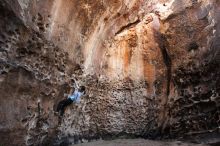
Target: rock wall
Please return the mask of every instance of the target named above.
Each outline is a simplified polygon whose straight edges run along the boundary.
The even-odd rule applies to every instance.
[[[94,139],[114,138],[123,136],[128,137],[163,138],[192,138],[198,142],[215,142],[219,137],[219,82],[219,65],[220,61],[219,38],[220,4],[218,0],[150,0],[146,1],[140,0],[107,0],[87,1],[81,0],[77,1],[73,0],[2,0],[0,4],[0,28],[1,32],[0,37],[0,91],[1,95],[0,112],[0,136],[4,145],[47,145],[52,144],[54,145],[83,142]],[[87,94],[82,100],[80,104],[68,107],[60,126],[57,117],[52,113],[58,102],[69,93],[71,87],[69,82],[71,78],[75,78],[79,84],[85,85],[87,89]]]

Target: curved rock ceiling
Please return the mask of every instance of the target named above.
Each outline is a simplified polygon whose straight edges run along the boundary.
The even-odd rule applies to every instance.
[[[220,99],[219,95],[220,91],[220,40],[220,2],[216,0],[95,0],[91,1],[79,0],[2,0],[0,4],[0,96],[0,136],[1,140],[0,145],[58,145],[63,142],[69,144],[89,141],[95,139],[111,139],[119,137],[141,137],[153,139],[175,139],[192,140],[199,143],[215,143],[219,141],[220,114],[219,113]],[[76,78],[78,83],[86,86],[87,94],[78,105],[72,105],[68,107],[60,125],[53,111],[59,101],[67,95],[71,87],[69,83],[71,78]]]

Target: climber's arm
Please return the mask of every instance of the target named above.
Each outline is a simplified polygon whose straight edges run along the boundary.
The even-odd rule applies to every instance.
[[[77,82],[75,78],[72,78],[73,83],[72,86],[73,87],[76,89],[79,89],[79,84],[78,86]]]

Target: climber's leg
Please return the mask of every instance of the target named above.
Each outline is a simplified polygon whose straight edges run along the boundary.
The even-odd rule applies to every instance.
[[[61,117],[62,116],[63,116],[65,109],[66,106],[70,105],[73,101],[72,100],[68,98],[68,99],[63,100],[62,104],[60,105],[60,109],[59,109]]]
[[[65,100],[68,100],[66,99],[62,100],[58,103],[58,105],[56,111],[57,112],[59,112],[60,111],[62,107],[65,102]]]

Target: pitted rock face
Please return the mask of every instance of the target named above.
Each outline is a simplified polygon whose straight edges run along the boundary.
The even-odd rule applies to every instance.
[[[104,139],[121,137],[170,138],[176,138],[189,139],[193,137],[193,141],[213,143],[218,142],[220,121],[219,112],[219,101],[220,83],[219,74],[220,54],[219,50],[220,12],[220,4],[218,0],[150,0],[146,1],[140,0],[103,0],[99,1],[69,0],[2,0],[0,4],[0,85],[0,116],[0,136],[2,140],[0,145],[53,145],[78,143],[95,139]],[[78,105],[74,104],[68,107],[60,124],[58,124],[58,118],[53,112],[58,102],[70,93],[72,77],[76,79],[78,83],[86,86],[87,93]]]

